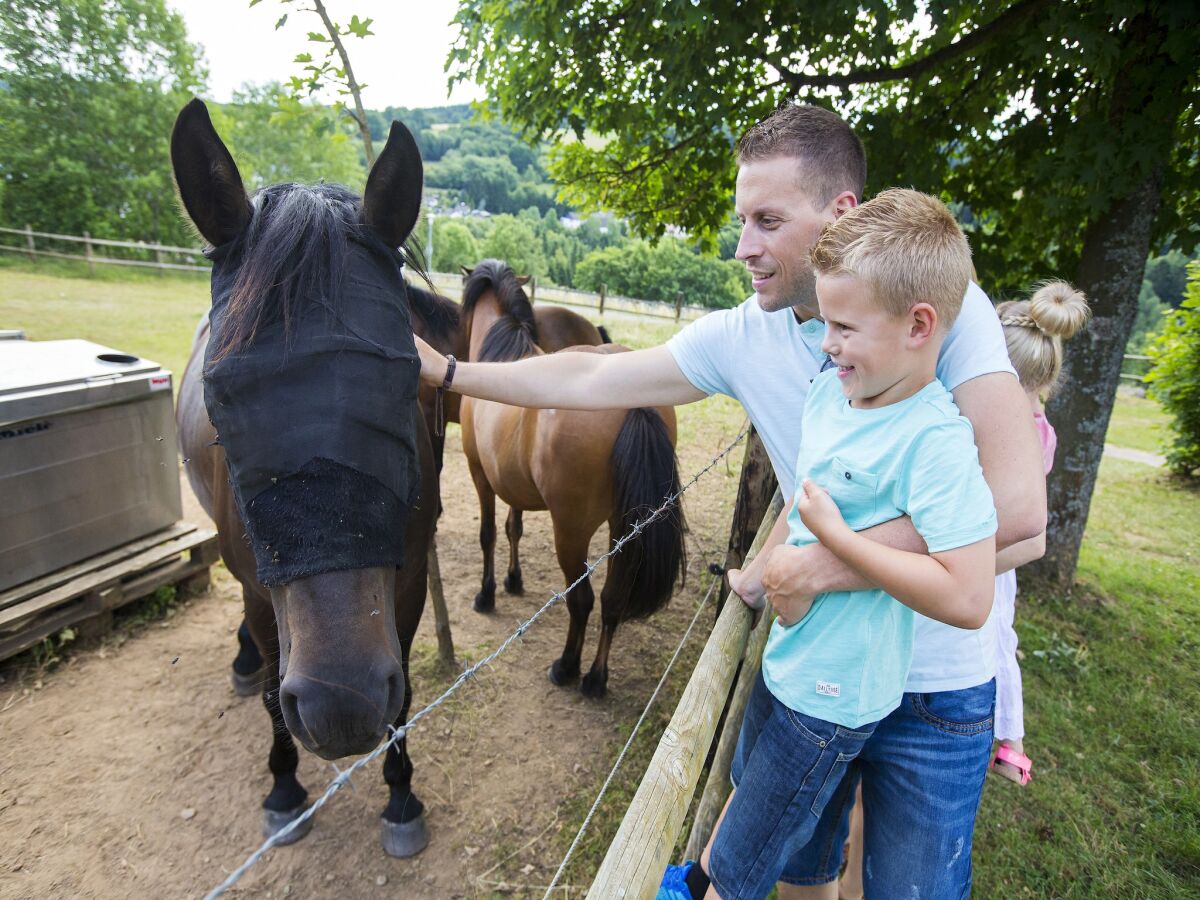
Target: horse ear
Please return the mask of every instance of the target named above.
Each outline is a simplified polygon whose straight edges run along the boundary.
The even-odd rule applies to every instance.
[[[528,284],[531,278],[528,274],[523,276],[515,276],[516,280],[519,285],[524,286]]]
[[[469,278],[473,272],[473,268],[465,267],[467,266],[460,265],[460,269],[463,277],[465,278]]]
[[[416,223],[420,211],[423,177],[422,163],[418,146],[409,130],[401,122],[393,122],[386,145],[371,169],[364,196],[364,220],[390,247],[399,247],[409,235]]]
[[[194,98],[183,109],[177,118],[171,137],[171,157],[178,193],[187,213],[202,236],[214,246],[220,246],[234,239],[244,230],[252,214],[252,209],[236,164],[213,126],[205,103]]]

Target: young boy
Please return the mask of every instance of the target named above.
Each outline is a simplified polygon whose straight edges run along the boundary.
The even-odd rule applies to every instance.
[[[825,227],[812,252],[818,302],[827,329],[822,347],[834,366],[813,379],[803,414],[796,504],[789,516],[788,544],[803,545],[817,541],[882,589],[819,595],[799,621],[776,621],[768,638],[761,677],[740,735],[734,766],[735,790],[703,866],[712,883],[708,896],[757,899],[768,895],[790,855],[806,844],[827,801],[879,721],[899,705],[912,655],[914,611],[985,608],[993,587],[995,510],[979,465],[971,427],[934,374],[940,345],[960,306],[971,274],[970,248],[952,215],[938,200],[911,190],[889,190]],[[927,556],[887,547],[855,533],[901,515],[908,515],[930,549]],[[741,586],[742,597],[761,599],[761,590]]]

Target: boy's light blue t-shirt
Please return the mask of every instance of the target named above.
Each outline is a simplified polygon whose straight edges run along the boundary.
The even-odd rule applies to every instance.
[[[907,514],[933,554],[973,544],[996,533],[996,516],[991,494],[983,477],[970,423],[961,416],[948,390],[936,379],[907,399],[878,409],[854,409],[844,396],[835,370],[820,373],[810,386],[803,416],[802,438],[796,469],[797,492],[805,476],[829,492],[849,526],[856,532]],[[915,613],[881,590],[819,594],[808,614],[791,628],[775,621],[764,652],[763,673],[767,686],[780,702],[797,711],[851,728],[882,719],[900,704],[912,656]],[[803,545],[817,541],[801,520],[793,502],[789,515],[789,545]]]

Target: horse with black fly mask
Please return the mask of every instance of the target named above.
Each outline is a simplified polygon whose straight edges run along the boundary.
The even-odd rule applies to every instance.
[[[207,344],[195,348],[180,387],[180,435],[187,466],[218,527],[222,558],[243,587],[247,625],[266,662],[263,698],[275,729],[268,762],[275,782],[264,802],[264,834],[277,832],[303,811],[308,795],[296,778],[298,756],[293,737],[326,760],[367,752],[409,715],[408,657],[425,600],[427,550],[437,511],[437,484],[430,442],[416,402],[419,365],[412,337],[411,309],[402,274],[401,245],[418,219],[423,169],[413,136],[397,122],[370,174],[363,200],[339,185],[274,185],[247,196],[234,161],[216,133],[204,104],[195,99],[179,114],[170,144],[175,177],[185,210],[211,247],[213,300]],[[391,855],[412,856],[428,843],[422,804],[411,791],[412,764],[402,740],[386,753],[383,770],[391,795],[382,822],[382,844]]]

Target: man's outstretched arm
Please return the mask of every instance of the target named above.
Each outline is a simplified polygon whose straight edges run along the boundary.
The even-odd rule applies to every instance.
[[[703,399],[708,396],[690,383],[665,345],[648,349],[617,353],[571,352],[536,356],[513,362],[495,363],[457,363],[450,390],[469,396],[532,408],[606,409],[680,405]],[[415,338],[422,363],[421,380],[435,386],[442,385],[447,369],[447,359],[419,338]]]

